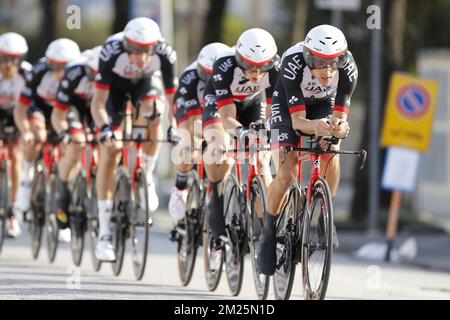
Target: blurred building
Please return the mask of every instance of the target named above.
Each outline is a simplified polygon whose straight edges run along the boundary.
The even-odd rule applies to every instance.
[[[415,197],[414,205],[419,217],[445,228],[450,231],[450,117],[450,49],[427,49],[420,52],[418,59],[418,65],[419,75],[424,78],[440,82],[440,89],[438,105],[436,112],[431,143],[429,152],[422,156],[419,171],[417,185],[417,192]]]

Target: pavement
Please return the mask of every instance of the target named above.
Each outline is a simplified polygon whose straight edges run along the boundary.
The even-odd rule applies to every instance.
[[[450,272],[450,234],[436,226],[413,226],[411,227],[406,227],[399,231],[397,237],[393,243],[393,260],[391,264],[410,266],[414,266],[436,271]],[[342,221],[336,223],[339,246],[335,251],[364,261],[372,260],[385,263],[385,253],[375,253],[363,256],[360,252],[364,246],[366,252],[368,251],[385,251],[388,242],[385,239],[384,232],[370,233],[360,228],[353,227],[346,223]],[[168,234],[173,225],[170,217],[167,211],[167,206],[170,196],[169,191],[173,185],[173,181],[161,179],[159,189],[158,187],[161,208],[154,218],[154,227],[160,231]],[[401,247],[401,251],[411,251],[395,259],[395,255]],[[411,243],[413,248],[406,248],[406,246],[411,247]],[[373,245],[368,247],[368,244]]]

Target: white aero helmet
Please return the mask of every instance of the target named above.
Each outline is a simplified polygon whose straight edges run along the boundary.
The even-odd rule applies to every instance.
[[[277,47],[274,39],[270,33],[260,28],[254,28],[246,31],[241,34],[237,42],[236,49],[236,59],[239,66],[245,70],[250,69],[259,69],[262,71],[267,71],[272,68],[278,59],[277,52]]]
[[[199,53],[197,60],[197,72],[200,78],[201,79],[206,82],[211,76],[213,69],[213,65],[219,55],[223,52],[230,49],[230,47],[222,43],[217,42],[206,45],[202,48]]]
[[[72,40],[65,38],[59,38],[59,39],[52,41],[47,48],[45,55],[49,63],[50,69],[55,70],[63,68],[69,61],[76,58],[80,56],[80,50],[78,45]]]
[[[102,46],[96,46],[96,47],[84,51],[81,55],[85,57],[87,66],[92,69],[95,73],[97,73],[99,68],[99,59],[100,53],[102,49]]]
[[[310,68],[323,68],[330,67],[335,69],[343,67],[347,59],[347,42],[342,31],[335,27],[330,25],[319,25],[310,30],[306,36],[303,45],[303,54],[305,62]]]
[[[0,55],[10,56],[16,58],[21,58],[25,56],[28,51],[28,46],[26,41],[24,37],[17,33],[13,32],[8,32],[0,35]]]
[[[155,46],[162,38],[161,34],[160,29],[157,23],[150,19],[145,17],[141,17],[130,20],[126,25],[123,33],[124,39],[123,38],[125,50],[129,52],[135,52],[139,53],[143,52],[148,53],[154,53]]]

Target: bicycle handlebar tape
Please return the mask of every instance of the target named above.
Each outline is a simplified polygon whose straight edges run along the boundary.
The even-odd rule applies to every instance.
[[[219,182],[211,183],[212,189],[211,195],[211,199],[208,205],[209,214],[208,215],[208,221],[213,237],[218,238],[222,235],[225,235],[225,220],[223,210],[223,192],[220,192],[222,188],[222,181]]]
[[[264,225],[262,235],[260,239],[260,246],[258,251],[258,255],[257,264],[259,271],[263,274],[270,276],[274,274],[276,267],[276,226],[277,216],[273,216],[266,212],[264,219]]]

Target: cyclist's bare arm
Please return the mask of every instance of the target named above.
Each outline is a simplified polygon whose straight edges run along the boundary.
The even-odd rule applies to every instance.
[[[22,133],[29,132],[31,131],[30,126],[27,115],[27,107],[23,104],[19,102],[15,108],[14,109],[13,116],[14,114],[14,120],[17,127],[20,131]]]
[[[243,125],[240,122],[236,120],[236,106],[233,102],[233,104],[227,104],[221,107],[218,111],[220,115],[223,125],[226,130],[235,130]]]
[[[98,128],[101,128],[103,125],[108,124],[108,116],[106,108],[106,105],[109,94],[109,90],[100,89],[96,89],[94,92],[93,98],[91,106],[91,113],[93,117],[95,123]]]
[[[322,119],[318,119],[312,120],[306,119],[306,111],[298,111],[291,114],[291,118],[292,124],[294,130],[299,130],[306,134],[326,135],[330,134],[331,126]]]
[[[52,112],[51,119],[51,123],[56,133],[59,134],[67,130],[68,130],[68,123],[66,118],[69,111],[70,110],[63,110],[65,111],[55,108],[54,108]]]
[[[169,94],[165,94],[168,105],[168,117],[169,125],[175,128],[177,127],[175,116],[174,117],[173,111],[174,95],[176,94],[173,93]]]

